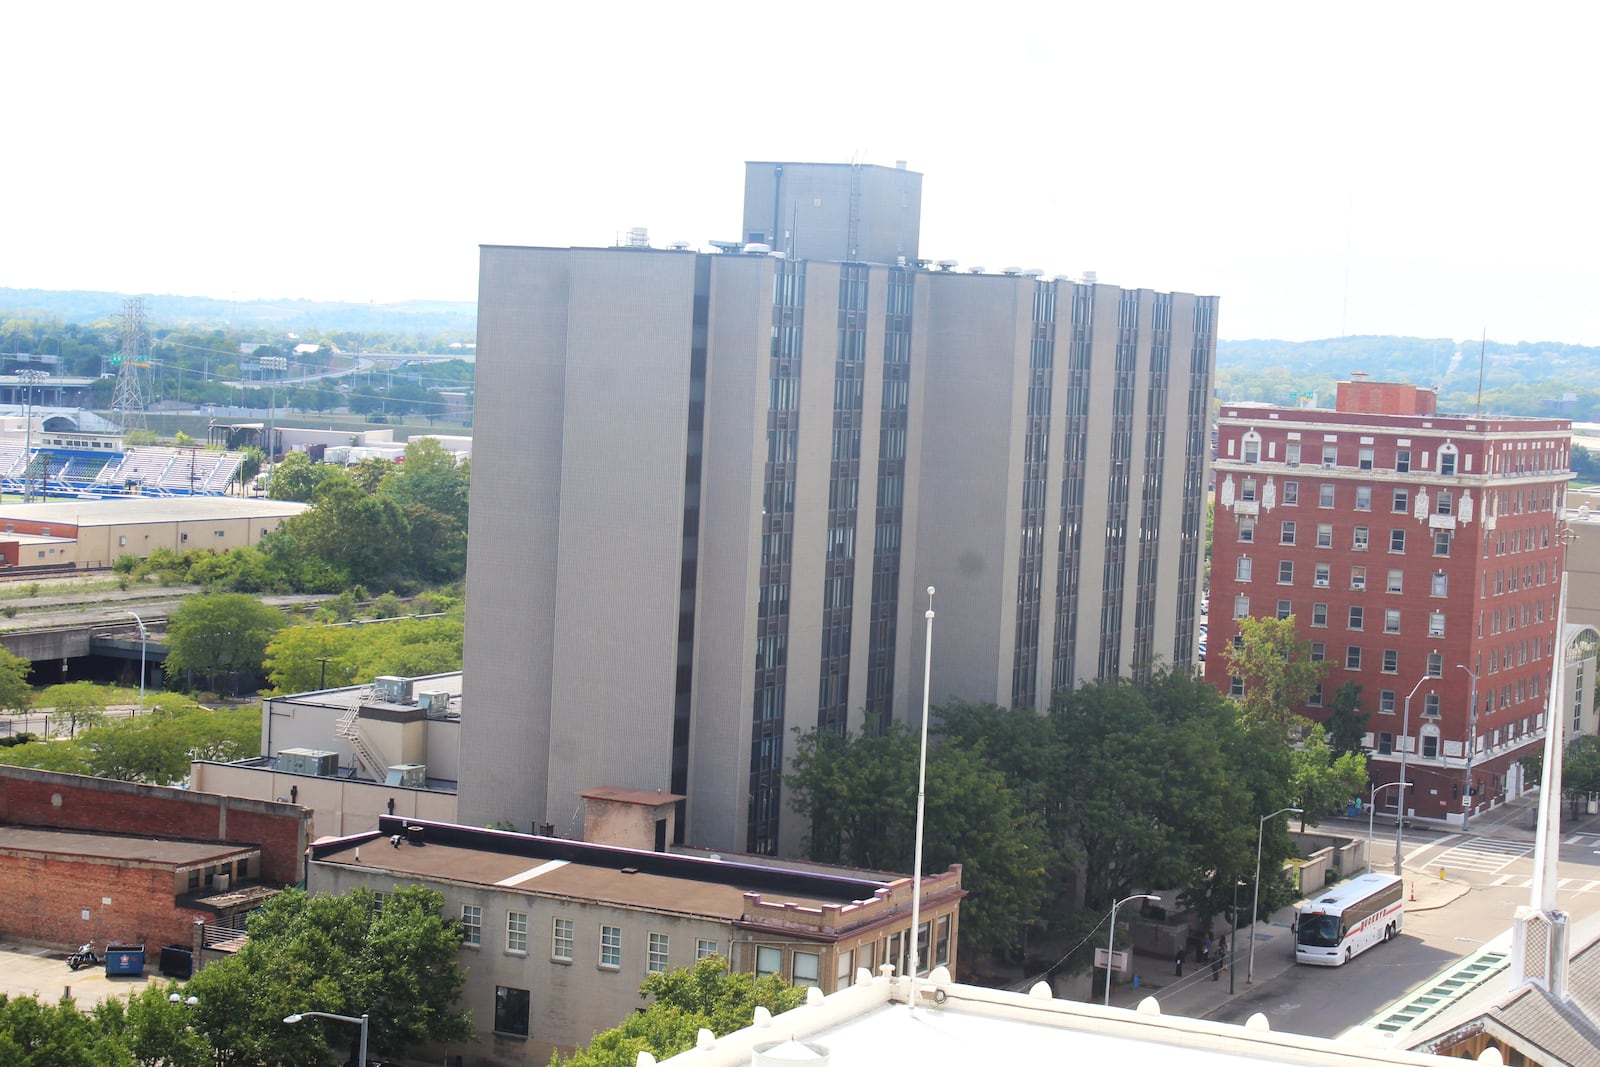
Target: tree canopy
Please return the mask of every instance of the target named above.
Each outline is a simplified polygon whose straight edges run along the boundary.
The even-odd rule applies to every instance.
[[[355,1035],[352,1028],[308,1019],[296,1027],[283,1024],[286,1015],[312,1010],[351,1015],[369,1014],[369,1052],[399,1058],[419,1044],[467,1039],[471,1032],[469,1016],[456,1007],[465,974],[458,960],[460,933],[457,924],[440,916],[444,898],[433,890],[414,885],[397,888],[381,902],[366,889],[338,895],[286,890],[249,918],[249,938],[236,954],[207,966],[188,983],[183,993],[196,998],[193,1025],[217,1052],[217,1067],[252,1067],[260,1063],[329,1064],[328,1048],[348,1048]]]
[[[1230,674],[1243,680],[1243,695],[1238,700],[1245,718],[1257,722],[1274,724],[1286,730],[1295,729],[1305,722],[1298,710],[1313,694],[1326,674],[1326,662],[1311,660],[1310,645],[1299,638],[1294,615],[1285,618],[1247,617],[1238,620],[1240,632],[1238,642],[1225,644],[1222,651]]]
[[[648,975],[639,989],[640,997],[652,1002],[616,1027],[596,1034],[588,1045],[569,1056],[554,1055],[550,1067],[634,1067],[640,1051],[649,1051],[658,1061],[694,1047],[699,1029],[709,1029],[719,1037],[751,1025],[756,1007],[764,1007],[776,1015],[805,1003],[805,990],[789,985],[775,974],[757,978],[746,972],[730,972],[727,962],[718,955],[699,960],[694,967]]]
[[[969,892],[962,905],[960,930],[963,943],[982,949],[1009,948],[1018,943],[1023,930],[1037,922],[1047,897],[1047,874],[1053,861],[1039,819],[1024,810],[1002,774],[987,764],[980,753],[953,743],[933,747],[928,756],[925,821],[924,870],[940,871],[957,862],[963,864],[963,888]],[[897,722],[879,736],[842,736],[816,731],[799,736],[791,776],[786,779],[794,809],[812,823],[806,846],[811,859],[874,869],[908,872],[914,862],[919,735]]]
[[[277,632],[264,650],[267,677],[275,693],[303,692],[327,686],[342,686],[384,675],[420,676],[461,670],[464,641],[463,610],[455,608],[445,617],[395,620],[359,626],[313,623],[288,627]]]
[[[255,678],[261,670],[268,641],[285,623],[283,613],[252,596],[239,593],[212,593],[188,597],[169,617],[166,666],[169,673],[190,672],[202,674],[214,690],[219,676],[226,680],[231,692],[239,675]]]

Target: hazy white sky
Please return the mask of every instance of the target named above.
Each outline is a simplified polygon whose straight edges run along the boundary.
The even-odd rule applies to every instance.
[[[478,244],[608,245],[630,226],[647,226],[655,243],[739,238],[743,160],[906,161],[924,175],[922,254],[966,265],[1037,267],[1126,285],[1220,294],[1222,337],[1307,339],[1363,332],[1600,344],[1597,209],[1595,4],[1076,2],[517,3],[279,2],[100,4],[55,0],[9,6],[0,83],[9,148],[0,175],[0,286],[261,298],[302,297],[338,300],[475,299]]]

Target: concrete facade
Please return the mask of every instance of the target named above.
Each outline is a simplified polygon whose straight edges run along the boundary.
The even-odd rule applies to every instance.
[[[460,1002],[473,1013],[476,1041],[429,1052],[469,1067],[542,1067],[557,1048],[567,1052],[641,1008],[638,986],[651,972],[690,967],[702,956],[721,955],[735,971],[779,974],[786,980],[831,992],[856,982],[858,968],[905,967],[909,950],[911,878],[839,868],[793,868],[744,856],[706,857],[663,854],[457,826],[412,823],[385,817],[375,832],[314,845],[308,869],[309,891],[341,893],[360,887],[387,893],[397,885],[422,884],[443,894],[445,917],[467,920],[467,935],[459,956],[468,974]],[[955,967],[959,928],[960,866],[922,879],[920,973],[938,966]]]
[[[1404,383],[1341,382],[1336,410],[1223,404],[1219,424],[1207,679],[1226,693],[1238,685],[1228,672],[1226,649],[1241,616],[1294,617],[1299,636],[1328,667],[1325,682],[1301,712],[1317,720],[1330,715],[1334,696],[1346,682],[1361,686],[1374,784],[1398,781],[1401,750],[1408,761],[1408,812],[1422,817],[1459,820],[1465,803],[1478,810],[1521,792],[1520,757],[1540,754],[1557,652],[1568,644],[1558,621],[1558,597],[1567,556],[1565,512],[1571,425],[1566,420],[1436,415],[1431,394]],[[1379,795],[1380,810],[1395,811],[1397,789]],[[1592,683],[1579,713],[1592,722]],[[1474,673],[1480,714],[1471,714]],[[1585,668],[1566,664],[1566,678]]]
[[[478,370],[480,376],[465,672],[475,713],[463,734],[462,820],[577,825],[581,790],[601,785],[686,794],[682,841],[711,848],[794,852],[805,828],[784,817],[781,784],[793,729],[869,730],[920,708],[926,587],[936,586],[939,619],[930,695],[1039,707],[1082,680],[1135,674],[1193,660],[1215,335],[1216,299],[1034,277],[643,249],[484,248],[482,252]]]

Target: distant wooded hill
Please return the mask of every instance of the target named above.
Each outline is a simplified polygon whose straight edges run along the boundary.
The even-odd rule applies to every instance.
[[[476,304],[471,302],[415,301],[387,304],[367,304],[302,300],[234,301],[192,296],[144,295],[148,320],[153,323],[236,328],[263,327],[290,331],[414,333],[461,333],[470,337],[476,330]],[[0,288],[0,318],[58,319],[85,324],[111,319],[122,311],[125,294],[93,291],[59,291]]]
[[[1352,336],[1315,341],[1223,340],[1218,343],[1217,396],[1223,400],[1292,404],[1300,395],[1316,395],[1319,406],[1331,406],[1335,382],[1362,370],[1378,380],[1397,380],[1440,389],[1440,411],[1469,412],[1479,409],[1479,342],[1383,336]],[[194,327],[264,328],[284,331],[329,333],[448,334],[452,340],[471,340],[476,330],[476,304],[470,302],[414,301],[386,305],[299,300],[233,301],[204,297],[145,295],[148,317],[153,324],[182,324]],[[1600,422],[1600,349],[1552,342],[1487,343],[1480,408],[1487,414],[1549,415]],[[84,324],[109,321],[122,311],[123,293],[0,288],[0,318],[51,319]]]
[[[1320,407],[1332,406],[1335,383],[1363,371],[1376,380],[1401,381],[1438,389],[1440,412],[1469,413],[1479,410],[1479,342],[1380,336],[1354,336],[1305,342],[1264,340],[1218,341],[1217,396],[1223,401],[1259,401],[1288,405],[1301,395],[1314,394]],[[1545,342],[1490,342],[1484,348],[1481,410],[1486,414],[1563,417],[1581,421],[1600,421],[1600,348]]]

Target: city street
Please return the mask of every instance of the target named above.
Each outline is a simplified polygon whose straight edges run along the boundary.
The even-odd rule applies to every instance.
[[[1266,1015],[1274,1029],[1328,1038],[1366,1022],[1449,967],[1493,942],[1507,943],[1516,908],[1530,902],[1534,848],[1530,798],[1504,809],[1505,819],[1478,819],[1467,834],[1418,829],[1406,831],[1405,852],[1407,891],[1418,903],[1408,904],[1404,931],[1393,943],[1374,947],[1343,968],[1296,967],[1290,960],[1292,942],[1286,927],[1293,913],[1285,909],[1258,938],[1255,987],[1207,1012],[1208,1018],[1241,1023],[1258,1011]],[[1559,905],[1569,913],[1573,928],[1600,911],[1600,819],[1588,816],[1568,825],[1560,852]],[[1380,836],[1375,848],[1375,870],[1392,869],[1392,819],[1387,842]],[[1487,981],[1504,981],[1497,973]]]

